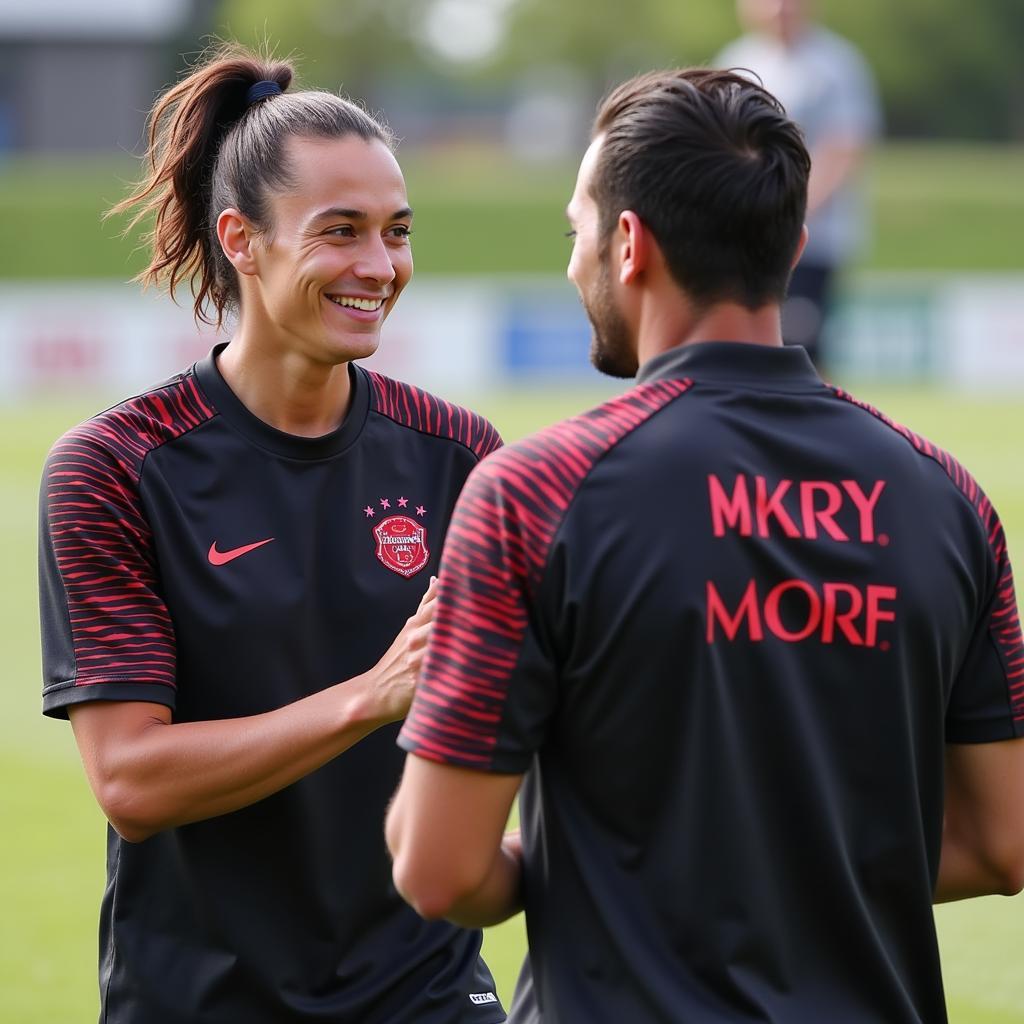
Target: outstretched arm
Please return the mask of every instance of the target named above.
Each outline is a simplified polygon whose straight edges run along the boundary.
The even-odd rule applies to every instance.
[[[502,835],[522,776],[494,774],[428,761],[412,753],[407,757],[404,775],[387,817],[387,842],[394,860],[393,875],[396,888],[421,916],[429,919],[446,918],[465,927],[484,927],[504,921],[522,909],[521,887],[522,851],[518,832]]]
[[[161,830],[231,812],[261,800],[309,774],[381,726],[403,718],[411,700],[433,618],[437,584],[432,582],[417,610],[373,670],[271,712],[243,718],[174,724],[170,709],[161,704],[127,701],[93,701],[69,707],[69,714],[90,785],[110,823],[123,838],[136,843]]]

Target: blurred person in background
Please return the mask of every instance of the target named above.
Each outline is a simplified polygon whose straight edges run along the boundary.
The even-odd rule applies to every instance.
[[[48,456],[42,490],[40,563],[45,715],[70,719],[90,784],[109,822],[106,887],[100,923],[101,1019],[110,1024],[395,1024],[492,1024],[505,1019],[475,931],[421,920],[394,891],[380,823],[402,766],[394,735],[408,707],[433,616],[436,567],[452,507],[470,469],[501,442],[486,419],[355,365],[378,347],[381,325],[412,275],[411,211],[388,129],[356,104],[324,91],[289,91],[293,66],[226,45],[160,98],[152,112],[147,176],[119,209],[154,218],[147,281],[192,285],[196,314],[217,323],[237,313],[232,339],[184,372],[99,414],[66,434]]]
[[[1018,891],[1024,883],[1024,650],[1008,552],[999,518],[977,483],[952,457],[821,379],[803,348],[783,345],[779,308],[802,245],[810,160],[800,132],[769,93],[738,74],[695,69],[644,75],[621,85],[602,103],[567,212],[575,239],[568,270],[593,326],[592,360],[606,374],[638,379],[621,397],[501,450],[475,469],[459,499],[442,561],[436,616],[418,689],[398,741],[411,753],[386,826],[397,886],[423,914],[474,926],[495,923],[525,907],[530,950],[509,1020],[609,1024],[766,1024],[939,1024],[947,1018],[932,902]],[[522,835],[503,832],[519,784]]]
[[[828,362],[829,353],[822,350],[822,335],[829,312],[836,276],[862,248],[868,216],[860,177],[865,158],[881,130],[882,118],[875,82],[868,64],[852,44],[810,19],[814,0],[737,0],[738,16],[747,33],[727,46],[713,59],[714,66],[752,71],[770,93],[779,99],[788,114],[803,130],[812,161],[808,198],[808,244],[791,280],[783,312],[783,332],[786,343],[803,345],[818,366]]]

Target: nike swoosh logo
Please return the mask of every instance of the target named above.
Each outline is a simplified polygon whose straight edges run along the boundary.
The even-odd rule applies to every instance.
[[[208,560],[212,565],[219,566],[226,564],[241,556],[246,554],[271,542],[275,538],[270,538],[225,551],[218,551],[216,540],[211,546],[208,553]]]

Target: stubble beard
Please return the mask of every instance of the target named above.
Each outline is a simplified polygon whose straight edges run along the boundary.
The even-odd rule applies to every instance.
[[[592,327],[590,358],[592,365],[600,372],[613,378],[624,379],[635,377],[638,370],[638,361],[627,324],[614,302],[609,263],[606,252],[600,256],[598,280],[588,296],[581,295],[581,300]]]

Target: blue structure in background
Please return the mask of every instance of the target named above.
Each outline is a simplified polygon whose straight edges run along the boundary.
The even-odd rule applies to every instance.
[[[588,357],[592,328],[575,294],[566,289],[560,294],[541,288],[531,291],[511,293],[502,318],[501,349],[501,369],[511,377],[544,377],[559,378],[578,377],[591,373]]]

